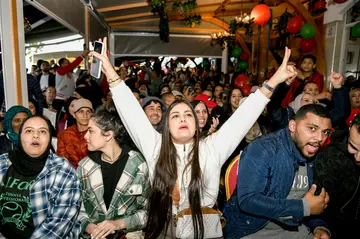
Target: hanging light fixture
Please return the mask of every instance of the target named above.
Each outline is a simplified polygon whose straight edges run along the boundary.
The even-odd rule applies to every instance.
[[[219,32],[211,33],[210,35],[212,39],[211,44],[212,46],[216,44],[220,45],[220,46],[222,50],[225,49],[226,43],[228,41],[236,35],[232,34],[231,34],[227,31],[221,31]],[[225,8],[222,8],[223,18],[223,26],[224,24],[224,16]],[[225,26],[221,27],[224,28],[224,27]]]

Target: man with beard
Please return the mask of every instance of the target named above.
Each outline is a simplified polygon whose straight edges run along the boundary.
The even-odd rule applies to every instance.
[[[317,185],[325,188],[329,194],[331,199],[326,209],[321,217],[328,223],[333,238],[353,238],[359,235],[358,228],[360,224],[359,205],[360,207],[360,114],[358,114],[351,123],[350,128],[344,132],[343,137],[339,137],[326,147],[320,151],[314,165],[314,179]]]
[[[149,96],[151,97],[146,97],[141,103],[141,107],[142,107],[147,117],[154,128],[156,130],[160,133],[162,129],[162,117],[166,110],[166,106],[161,99],[160,99],[156,97]]]
[[[253,141],[242,153],[238,171],[237,187],[230,200],[225,204],[224,213],[227,222],[225,230],[226,238],[232,239],[245,238],[250,239],[265,238],[284,239],[305,238],[330,239],[329,233],[325,222],[315,216],[322,212],[330,199],[325,190],[319,188],[320,193],[316,193],[316,187],[313,183],[313,158],[321,146],[331,133],[331,126],[330,115],[322,105],[310,104],[300,108],[293,119],[286,128],[259,138]]]
[[[55,75],[49,72],[50,66],[50,65],[47,61],[43,61],[40,66],[41,72],[37,77],[38,82],[39,80],[41,90],[44,91],[50,86],[55,87]]]

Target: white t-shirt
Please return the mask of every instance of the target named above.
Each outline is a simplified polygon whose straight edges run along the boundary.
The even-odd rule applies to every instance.
[[[40,79],[40,84],[41,90],[43,90],[47,88],[48,86],[49,75],[42,75]]]

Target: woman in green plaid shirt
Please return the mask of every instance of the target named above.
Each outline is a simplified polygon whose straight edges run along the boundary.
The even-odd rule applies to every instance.
[[[142,234],[140,230],[145,226],[146,214],[145,208],[146,202],[145,194],[148,188],[148,170],[146,162],[141,154],[132,150],[124,143],[128,136],[124,127],[112,102],[109,102],[104,109],[96,112],[89,123],[89,129],[85,136],[88,144],[89,156],[80,161],[77,171],[83,190],[83,202],[78,220],[81,225],[81,236],[85,238],[120,238],[126,235],[127,238],[141,238]]]

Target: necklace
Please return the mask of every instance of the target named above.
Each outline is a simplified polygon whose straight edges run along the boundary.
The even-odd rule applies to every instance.
[[[107,163],[113,164],[118,159],[120,155],[113,160],[111,160],[111,159],[106,157],[104,153],[102,153],[101,158],[101,160]]]

